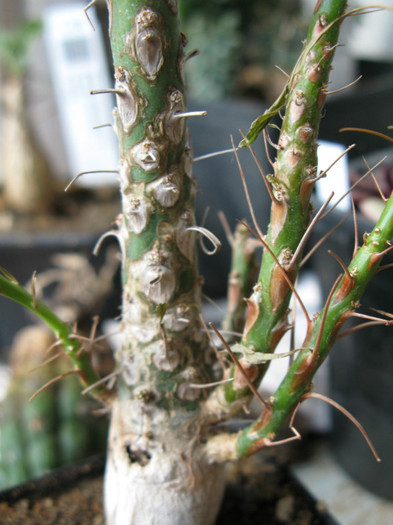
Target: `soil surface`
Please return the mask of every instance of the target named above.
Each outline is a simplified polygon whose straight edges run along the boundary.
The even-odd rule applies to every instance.
[[[228,468],[229,481],[222,508],[216,525],[253,525],[257,523],[262,525],[335,525],[335,523],[324,511],[323,505],[315,502],[302,487],[295,482],[282,462],[282,457],[268,451],[267,453],[241,462]],[[17,488],[0,494],[0,513],[2,525],[103,525],[102,508],[102,480],[103,458],[95,458],[92,463],[76,467],[72,470],[63,469],[62,483],[53,474],[41,479],[36,488],[32,481]],[[61,495],[58,494],[60,485],[64,486]]]
[[[92,459],[87,463],[68,468],[58,470],[41,478],[36,482],[32,480],[12,489],[0,493],[0,521],[2,525],[103,525],[102,506],[102,475],[104,467],[104,458],[98,457]]]

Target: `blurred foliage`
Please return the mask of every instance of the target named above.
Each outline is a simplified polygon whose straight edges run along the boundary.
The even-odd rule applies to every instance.
[[[6,74],[16,76],[22,76],[26,73],[32,41],[42,33],[42,23],[38,20],[29,20],[21,23],[17,28],[10,30],[2,28],[0,31],[0,54],[1,64]]]
[[[194,99],[208,101],[220,99],[233,93],[233,81],[235,73],[238,69],[240,60],[241,36],[238,17],[235,12],[230,11],[225,13],[218,19],[207,18],[204,13],[194,13],[190,19],[190,27],[186,32],[189,39],[189,49],[197,49],[200,53],[197,58],[189,61],[186,67],[186,72],[189,96]]]
[[[81,395],[81,385],[76,375],[70,375],[50,384],[56,378],[70,371],[70,366],[64,354],[54,360],[48,360],[43,367],[46,351],[56,348],[52,333],[46,326],[34,325],[23,328],[15,337],[11,355],[11,376],[5,397],[0,404],[0,490],[40,476],[59,467],[72,464],[82,459],[98,453],[105,453],[108,423],[106,418],[95,416],[93,412],[99,407],[93,399]],[[49,385],[30,402],[28,398],[46,384]]]
[[[230,95],[251,95],[260,98],[270,98],[275,96],[274,92],[280,88],[268,84],[275,84],[280,76],[285,80],[281,72],[278,75],[274,65],[290,70],[295,62],[301,46],[301,39],[307,24],[301,13],[298,0],[250,0],[246,2],[239,0],[212,0],[205,2],[194,0],[181,0],[180,4],[183,29],[189,40],[188,50],[199,49],[200,55],[187,63],[186,71],[189,97],[197,99],[212,100]]]

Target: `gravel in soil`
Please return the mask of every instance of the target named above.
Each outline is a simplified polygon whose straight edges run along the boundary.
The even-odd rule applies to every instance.
[[[334,521],[324,513],[323,506],[316,504],[306,492],[288,475],[288,471],[273,454],[263,454],[228,467],[228,485],[222,508],[216,525],[255,525],[256,523],[266,525],[334,525]],[[103,460],[101,457],[88,466],[82,465],[71,471],[64,469],[65,479],[60,483],[56,475],[48,475],[38,483],[38,491],[32,482],[28,483],[16,490],[0,494],[0,521],[2,525],[103,525],[102,508],[102,482]],[[60,495],[58,492],[59,486],[63,487]]]

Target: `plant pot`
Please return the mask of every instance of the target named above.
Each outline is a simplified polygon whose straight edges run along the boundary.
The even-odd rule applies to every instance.
[[[392,436],[393,432],[393,356],[391,343],[393,335],[391,328],[379,325],[354,332],[344,338],[337,341],[329,357],[330,365],[330,387],[332,399],[339,403],[355,417],[364,427],[382,461],[378,463],[372,453],[360,431],[342,414],[336,410],[332,411],[333,428],[332,437],[334,453],[345,470],[358,482],[371,491],[385,498],[393,499],[393,486],[392,482],[393,462]],[[323,277],[321,283],[325,298],[341,269],[336,261],[327,252],[328,248],[338,255],[347,265],[350,261],[353,249],[354,227],[350,217],[324,244],[315,255],[315,263],[318,274]],[[370,315],[379,315],[368,309],[369,306],[388,312],[392,311],[393,274],[389,269],[376,275],[361,300],[362,306],[361,311]],[[319,238],[337,224],[342,217],[340,213],[332,213],[316,227],[315,238]],[[359,237],[372,230],[372,225],[361,218],[358,222],[359,228]],[[354,325],[346,324],[343,331]]]
[[[275,461],[272,456],[245,461],[231,470],[230,479],[216,525],[254,525],[258,522],[267,525],[282,525],[286,523],[316,525],[337,525],[334,521],[290,474],[288,470]],[[104,468],[104,457],[95,457],[83,463],[57,471],[12,489],[0,493],[0,510],[4,525],[19,523],[26,525],[40,525],[44,523],[71,523],[75,525],[102,525],[102,485],[101,480]]]

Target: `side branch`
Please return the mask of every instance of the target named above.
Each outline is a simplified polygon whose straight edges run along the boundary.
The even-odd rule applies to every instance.
[[[290,367],[286,376],[269,401],[271,409],[269,414],[263,413],[259,419],[239,434],[226,435],[227,443],[227,452],[231,458],[247,456],[256,452],[271,442],[302,400],[310,395],[314,375],[327,356],[338,335],[340,329],[347,319],[353,316],[355,307],[359,302],[366,287],[376,272],[388,244],[393,235],[393,193],[389,199],[383,212],[373,231],[366,237],[362,247],[358,250],[348,268],[351,278],[350,282],[345,274],[333,287],[332,291],[324,310],[313,323],[313,330],[303,345],[303,349]],[[208,452],[212,458],[216,455],[221,457],[217,450],[217,444],[212,437],[212,442],[207,445]]]
[[[87,387],[98,382],[100,378],[94,369],[91,363],[88,355],[84,350],[80,341],[74,337],[73,332],[69,326],[58,318],[47,306],[26,290],[23,286],[11,279],[3,273],[0,277],[0,294],[18,303],[22,306],[28,309],[44,321],[53,332],[76,368],[83,386]],[[108,402],[110,396],[104,387],[100,385],[91,390],[91,395],[95,397],[102,402]]]

